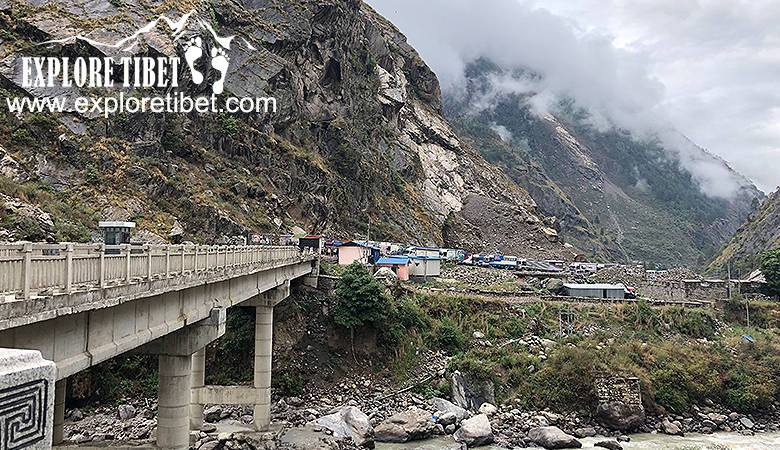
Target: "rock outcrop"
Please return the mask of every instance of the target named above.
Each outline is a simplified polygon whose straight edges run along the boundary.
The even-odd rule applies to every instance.
[[[364,220],[382,224],[380,239],[447,245],[468,244],[472,252],[500,247],[508,233],[495,230],[492,223],[512,225],[511,244],[528,249],[527,257],[573,256],[563,245],[548,241],[531,196],[459,139],[443,116],[438,79],[398,30],[364,2],[356,0],[273,0],[258,2],[201,2],[176,33],[176,37],[201,37],[206,54],[218,43],[201,23],[233,38],[224,89],[225,95],[254,98],[275,97],[278,111],[265,114],[122,113],[105,118],[90,114],[8,114],[0,119],[0,171],[31,190],[57,190],[54,196],[37,196],[33,206],[51,215],[62,240],[88,240],[94,216],[119,208],[127,210],[126,218],[139,217],[138,228],[164,237],[175,227],[177,239],[218,241],[251,232],[278,233],[298,229],[346,237],[365,230]],[[191,2],[142,3],[107,0],[43,2],[21,0],[0,15],[4,43],[23,42],[27,45],[0,45],[2,96],[39,97],[60,93],[71,98],[95,93],[85,87],[53,92],[22,86],[19,69],[21,56],[88,54],[182,56],[182,44],[162,21],[121,49],[75,38],[79,34],[111,44],[131,35],[161,15],[177,21],[194,8]],[[211,69],[201,85],[190,79],[190,71],[183,70],[178,91],[195,96],[210,96],[217,72]],[[514,220],[485,222],[478,212],[483,199],[489,199],[493,213]],[[38,238],[22,228],[13,230],[13,239]],[[125,96],[161,93],[138,89]],[[62,44],[35,45],[61,39]]]
[[[476,411],[485,403],[495,404],[495,396],[493,383],[489,380],[479,380],[455,370],[452,376],[451,380],[452,397],[455,404],[462,408],[472,411]]]

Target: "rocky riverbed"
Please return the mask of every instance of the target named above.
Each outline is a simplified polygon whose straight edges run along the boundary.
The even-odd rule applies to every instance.
[[[401,388],[390,383],[362,377],[343,382],[328,392],[314,392],[298,397],[276,398],[272,408],[272,418],[277,432],[247,436],[237,431],[249,428],[252,422],[252,407],[209,405],[204,412],[206,426],[192,437],[195,449],[309,448],[346,448],[358,446],[369,447],[377,442],[405,443],[422,441],[437,437],[448,437],[460,445],[472,446],[491,445],[504,448],[525,448],[540,445],[546,448],[577,448],[584,443],[603,444],[604,448],[642,448],[625,444],[632,439],[622,431],[606,428],[589,414],[559,414],[548,411],[523,411],[512,401],[494,407],[491,389],[486,386],[466,385],[455,376],[447,376],[453,387],[451,399],[427,398],[409,387]],[[156,430],[156,401],[148,399],[134,399],[117,406],[103,406],[89,410],[68,410],[65,429],[67,441],[78,444],[118,442],[153,443]],[[776,433],[780,424],[780,407],[776,404],[764,415],[744,415],[710,404],[695,407],[685,414],[646,417],[635,431],[643,433],[682,436],[691,434],[704,435],[723,433],[748,437]],[[444,376],[443,360],[418,374],[418,380],[436,381]]]

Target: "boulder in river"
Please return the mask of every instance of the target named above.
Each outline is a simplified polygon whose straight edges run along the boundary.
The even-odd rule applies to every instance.
[[[645,417],[645,413],[644,408],[640,405],[632,405],[619,401],[598,404],[596,415],[603,425],[612,430],[629,431],[636,429],[644,423]]]
[[[681,427],[677,424],[673,422],[668,419],[664,419],[661,427],[663,432],[668,435],[673,435],[684,436]]]
[[[465,444],[469,447],[475,447],[489,444],[493,442],[494,438],[492,427],[486,414],[480,414],[463,421],[460,428],[455,432],[453,436],[456,441]]]
[[[581,448],[582,444],[573,436],[567,434],[557,427],[551,426],[543,427],[532,428],[528,433],[528,438],[532,441],[546,449],[562,449]]]
[[[619,442],[611,440],[607,440],[605,441],[601,441],[594,444],[594,447],[598,447],[605,448],[609,450],[623,450],[622,446]]]
[[[436,429],[436,425],[433,420],[431,414],[426,411],[415,407],[392,416],[380,423],[375,429],[375,440],[379,442],[391,442],[400,443],[417,440],[425,439],[431,437]]]
[[[335,413],[324,416],[310,423],[331,430],[335,438],[340,439],[351,438],[355,445],[370,448],[374,448],[374,429],[371,424],[368,417],[356,407],[352,406],[348,406]]]
[[[465,409],[445,399],[441,398],[433,398],[431,402],[434,409],[441,414],[436,414],[440,417],[444,417],[444,414],[451,413],[456,417],[455,423],[459,423],[463,420],[469,417],[469,412]]]
[[[489,380],[479,380],[466,374],[462,374],[456,370],[452,375],[452,394],[453,402],[458,406],[467,410],[475,411],[484,403],[488,403],[495,404],[495,395],[493,382]]]

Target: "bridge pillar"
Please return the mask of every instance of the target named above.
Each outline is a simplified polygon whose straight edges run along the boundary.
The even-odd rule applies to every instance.
[[[182,356],[160,355],[159,360],[158,419],[157,442],[158,447],[164,449],[189,449],[189,412],[191,396],[190,384],[191,370],[191,355]]]
[[[157,447],[164,449],[189,449],[191,424],[190,413],[194,402],[191,384],[193,379],[201,383],[203,382],[204,350],[207,345],[222,336],[225,331],[226,311],[220,308],[216,308],[211,311],[209,318],[193,323],[149,343],[139,349],[141,353],[159,355],[159,371]],[[202,406],[200,415],[202,419]]]
[[[53,444],[56,445],[62,443],[64,439],[64,426],[65,404],[67,378],[56,381],[55,386],[53,429]]]
[[[267,429],[270,424],[271,380],[272,350],[273,320],[273,306],[255,306],[255,312],[256,316],[255,333],[254,366],[254,386],[257,391],[257,401],[254,407],[254,426],[259,430]]]
[[[191,386],[194,391],[205,386],[205,355],[206,353],[205,348],[198,351],[192,355],[192,363]],[[204,405],[198,402],[195,395],[193,395],[191,400],[190,409],[190,430],[200,430],[202,427],[204,422],[203,417]]]

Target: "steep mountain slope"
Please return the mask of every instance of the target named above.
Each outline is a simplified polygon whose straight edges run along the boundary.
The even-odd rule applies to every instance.
[[[712,273],[725,274],[730,263],[733,276],[744,276],[760,266],[759,254],[764,251],[780,247],[780,189],[769,197],[761,206],[758,211],[751,215],[746,223],[741,226],[734,236],[709,265],[708,272]]]
[[[458,131],[480,149],[485,157],[503,168],[508,175],[531,193],[544,213],[559,218],[564,233],[580,248],[595,256],[616,261],[642,261],[663,266],[679,265],[700,266],[728,239],[756,205],[762,194],[748,181],[731,170],[725,163],[701,149],[691,145],[694,157],[714,166],[740,186],[731,198],[709,196],[702,192],[699,181],[658,141],[639,141],[626,132],[613,129],[601,131],[590,124],[589,115],[569,102],[562,102],[554,113],[536,113],[530,101],[534,92],[502,91],[497,82],[524,84],[537,75],[522,71],[506,71],[483,59],[471,64],[466,71],[467,84],[465,91],[445,96],[446,112]]]
[[[118,42],[162,14],[174,20],[195,11],[177,33],[185,39],[176,41],[162,21],[126,46],[133,55],[181,55],[189,38],[201,37],[206,56],[215,45],[210,35],[190,24],[201,23],[223,36],[235,35],[225,87],[225,94],[256,97],[275,96],[280,111],[264,115],[122,113],[105,118],[74,114],[11,114],[0,105],[0,141],[3,175],[0,179],[0,239],[87,240],[97,219],[134,219],[148,236],[166,236],[173,227],[183,229],[185,239],[218,240],[252,231],[287,232],[295,227],[347,237],[364,231],[370,218],[372,238],[465,246],[474,251],[507,251],[539,256],[564,256],[564,245],[549,239],[531,196],[457,137],[441,114],[439,81],[395,27],[358,0],[254,0],[138,2],[107,0],[29,1],[0,1],[0,97],[53,94],[20,87],[20,55],[104,56],[117,50],[93,42]],[[212,69],[203,85],[189,83],[180,90],[207,94],[216,77]],[[505,220],[485,221],[481,210],[486,207]],[[60,44],[38,45],[54,39],[65,39]],[[79,34],[90,39],[66,39]]]

